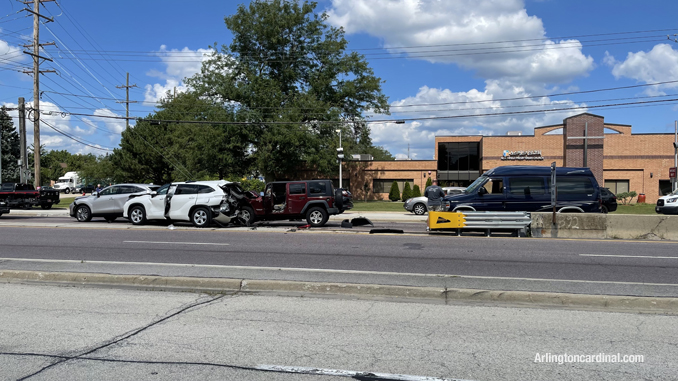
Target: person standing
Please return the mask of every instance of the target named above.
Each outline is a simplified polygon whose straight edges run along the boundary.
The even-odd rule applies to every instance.
[[[431,186],[430,186],[425,189],[424,196],[428,198],[427,204],[428,212],[435,211],[442,211],[442,200],[445,195],[444,191],[438,185],[437,179],[434,179]],[[429,216],[427,216],[427,225],[426,230],[429,231]]]

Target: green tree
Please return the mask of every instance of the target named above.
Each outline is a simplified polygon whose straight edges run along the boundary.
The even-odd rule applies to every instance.
[[[255,167],[269,179],[294,176],[297,170],[311,166],[324,175],[335,174],[338,170],[335,157],[338,140],[335,130],[341,127],[344,147],[363,145],[355,150],[362,151],[370,147],[369,128],[361,114],[368,110],[374,113],[388,113],[388,101],[381,91],[381,79],[376,77],[363,56],[355,52],[346,52],[348,42],[344,37],[344,30],[327,25],[327,13],[316,14],[316,2],[289,0],[255,0],[246,5],[240,5],[236,13],[225,18],[226,25],[233,35],[232,44],[221,47],[221,54],[215,54],[203,64],[202,71],[186,81],[200,96],[210,99],[217,99],[226,104],[236,104],[239,111],[250,124],[249,128],[253,134],[252,150]],[[383,155],[383,149],[374,149],[375,154]]]
[[[392,201],[396,201],[400,200],[400,193],[398,185],[396,181],[393,181],[389,194],[389,199]]]
[[[403,191],[402,196],[402,200],[404,201],[410,199],[408,198],[412,198],[412,191],[409,182],[406,182]]]
[[[20,157],[20,140],[11,118],[7,112],[5,107],[3,105],[0,109],[0,148],[1,156],[0,156],[2,172],[0,178],[2,182],[18,182],[20,178],[20,169],[18,164],[18,160]]]
[[[426,188],[427,188],[432,185],[432,178],[430,177],[429,176],[426,182],[425,187]]]
[[[152,182],[159,184],[180,180],[223,179],[230,175],[242,176],[248,174],[252,161],[249,150],[251,142],[250,133],[245,126],[234,124],[224,124],[224,122],[237,123],[242,121],[233,106],[226,106],[198,96],[196,93],[184,93],[174,97],[168,96],[161,101],[158,112],[138,122],[135,126],[123,132],[119,150],[115,150],[110,161],[117,169],[113,176],[129,181]],[[195,121],[206,122],[210,121],[221,122],[213,124],[205,123],[198,124],[190,123]]]
[[[415,184],[412,191],[412,197],[416,198],[417,197],[421,197],[421,191],[418,185]]]

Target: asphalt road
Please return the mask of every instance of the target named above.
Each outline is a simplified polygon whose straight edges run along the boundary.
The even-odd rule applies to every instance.
[[[283,380],[287,381],[396,380],[426,381],[434,377],[481,381],[528,380],[675,380],[678,369],[678,349],[674,339],[678,333],[674,316],[573,311],[554,309],[512,308],[326,299],[234,295],[213,296],[184,293],[0,284],[0,333],[0,380],[216,380]],[[643,356],[631,362],[566,362],[600,355]],[[304,375],[295,372],[300,366],[336,375]],[[362,378],[342,378],[351,371],[364,373]],[[367,377],[367,372],[391,375]],[[281,372],[266,372],[276,365]]]
[[[527,238],[463,237],[431,235],[379,235],[273,231],[193,230],[169,230],[161,225],[157,229],[131,230],[110,229],[104,222],[101,229],[4,227],[0,230],[0,268],[51,271],[100,271],[118,273],[308,280],[361,283],[398,284],[508,290],[519,290],[650,296],[678,296],[678,242],[531,239]]]

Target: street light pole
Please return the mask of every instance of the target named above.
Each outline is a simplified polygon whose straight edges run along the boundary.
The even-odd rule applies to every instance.
[[[342,167],[343,151],[341,139],[341,129],[337,129],[336,132],[338,132],[339,136],[339,146],[338,150],[339,168],[339,188],[343,188],[342,173]]]

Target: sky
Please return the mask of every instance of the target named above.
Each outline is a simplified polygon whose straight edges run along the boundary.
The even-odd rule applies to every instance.
[[[633,125],[633,133],[672,133],[678,114],[678,1],[646,0],[318,0],[317,12],[327,12],[329,25],[344,28],[350,49],[361,53],[382,82],[382,90],[389,100],[391,115],[364,115],[372,121],[387,121],[370,124],[373,143],[384,147],[397,157],[418,160],[433,160],[435,135],[501,135],[513,130],[532,135],[534,127],[563,123],[563,119],[586,111],[604,117],[607,123]],[[125,116],[124,91],[127,72],[131,82],[129,116],[144,117],[153,112],[159,99],[174,91],[187,91],[183,79],[197,73],[210,47],[230,44],[232,36],[224,23],[224,16],[233,15],[240,4],[248,4],[248,0],[203,0],[195,3],[175,0],[60,0],[42,4],[40,13],[55,20],[40,25],[40,43],[53,42],[57,45],[44,47],[40,54],[54,61],[41,63],[41,70],[57,71],[41,75],[42,143],[49,150],[67,150],[73,153],[107,154],[117,147],[126,121],[105,116]],[[33,104],[32,76],[22,73],[33,65],[22,44],[32,44],[33,20],[19,0],[0,0],[0,105],[15,109],[19,96]],[[33,143],[32,126],[29,122],[28,143]]]

